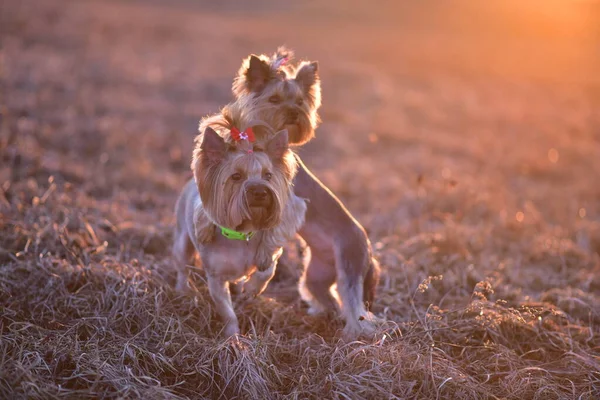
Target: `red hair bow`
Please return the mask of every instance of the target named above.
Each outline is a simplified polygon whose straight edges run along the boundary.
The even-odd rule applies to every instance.
[[[232,126],[231,131],[231,135],[234,141],[248,140],[250,142],[255,142],[255,136],[253,131],[251,127],[247,128],[245,131],[241,132],[236,128]]]

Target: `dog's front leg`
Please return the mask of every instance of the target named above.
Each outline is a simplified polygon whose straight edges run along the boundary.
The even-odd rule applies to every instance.
[[[245,295],[255,297],[261,294],[266,288],[268,284],[273,277],[275,273],[277,262],[283,251],[281,247],[274,250],[270,250],[267,248],[260,249],[257,253],[256,261],[257,269],[250,277],[248,281],[244,284],[243,289]]]
[[[209,274],[207,276],[208,289],[215,304],[217,312],[225,324],[224,331],[224,336],[229,337],[240,333],[238,321],[234,311],[229,288],[229,283],[220,277]]]
[[[265,270],[261,271],[257,270],[251,275],[248,281],[244,283],[243,288],[244,296],[255,297],[261,294],[266,288],[268,284],[273,277],[275,273],[276,267],[276,262],[273,262],[269,268]]]
[[[265,272],[269,270],[275,266],[283,251],[283,249],[281,246],[277,246],[269,245],[265,243],[265,245],[258,248],[255,257],[254,261],[258,272]]]

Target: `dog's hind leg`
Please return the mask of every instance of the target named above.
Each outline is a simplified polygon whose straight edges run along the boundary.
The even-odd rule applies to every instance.
[[[363,298],[367,310],[370,311],[374,301],[377,286],[379,282],[380,276],[380,269],[379,262],[373,257],[371,257],[370,262],[369,268],[366,275],[364,281]]]
[[[187,265],[192,264],[194,260],[195,249],[188,235],[184,230],[176,229],[174,236],[174,242],[172,251],[176,270],[177,272],[177,278],[176,289],[181,292],[187,292],[191,290],[188,284],[188,274]]]
[[[321,259],[313,254],[309,254],[305,259],[308,263],[299,281],[299,291],[302,299],[309,304],[308,314],[314,315],[337,310],[338,303],[331,292],[331,288],[336,279],[336,271],[334,266],[321,260]],[[310,248],[305,250],[309,252]]]
[[[375,331],[376,317],[366,309],[365,300],[372,302],[375,288],[379,277],[378,265],[372,262],[367,240],[355,240],[338,242],[335,248],[335,253],[337,276],[337,289],[341,304],[341,313],[345,320],[344,336],[349,339],[354,339],[363,335],[372,335]],[[365,293],[370,298],[364,299]]]
[[[341,313],[346,323],[343,334],[348,339],[355,339],[363,335],[372,335],[375,331],[375,317],[366,309],[365,304],[362,299],[364,286],[364,281],[362,277],[354,277],[342,276],[337,283],[337,289],[341,302]]]
[[[240,332],[237,318],[234,311],[229,288],[229,283],[221,278],[208,274],[207,276],[207,280],[209,291],[215,305],[217,313],[221,318],[225,324],[224,331],[224,335],[227,337],[237,334]]]

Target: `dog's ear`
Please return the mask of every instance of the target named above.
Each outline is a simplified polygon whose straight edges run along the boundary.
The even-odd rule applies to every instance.
[[[320,94],[320,79],[318,73],[318,62],[302,62],[297,70],[295,79],[298,84],[302,90],[305,96],[315,97],[318,91]]]
[[[227,146],[223,138],[215,131],[211,127],[207,127],[204,132],[202,139],[202,142],[200,147],[202,151],[203,159],[207,161],[210,164],[215,164],[221,162],[225,158],[227,150]]]
[[[249,90],[253,92],[259,92],[263,90],[266,85],[270,77],[270,68],[268,64],[254,55],[251,55],[248,68],[246,72],[246,84]]]
[[[245,59],[234,81],[232,89],[235,96],[238,98],[243,94],[247,92],[253,92],[258,93],[262,91],[270,79],[271,71],[269,64],[254,54],[247,59]]]
[[[289,148],[289,141],[287,128],[283,130],[278,132],[277,132],[273,138],[267,143],[266,150],[267,154],[273,159],[277,160],[282,159],[284,155]]]

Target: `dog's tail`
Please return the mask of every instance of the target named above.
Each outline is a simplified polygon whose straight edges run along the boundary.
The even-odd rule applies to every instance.
[[[376,289],[379,281],[380,275],[380,267],[378,261],[373,257],[370,258],[369,268],[364,279],[363,294],[363,300],[365,304],[367,311],[370,311],[376,294]]]

